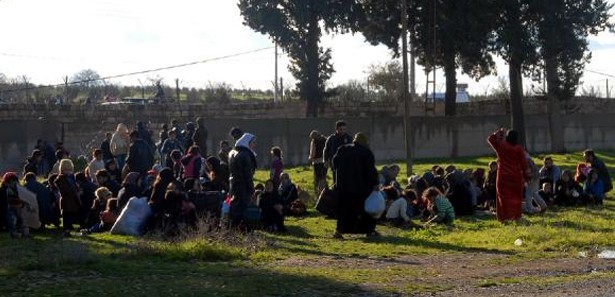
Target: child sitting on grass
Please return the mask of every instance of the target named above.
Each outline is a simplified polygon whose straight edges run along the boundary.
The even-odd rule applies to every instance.
[[[105,210],[101,212],[99,216],[101,221],[90,228],[81,230],[81,234],[84,235],[94,233],[109,231],[115,223],[118,217],[119,217],[118,200],[117,198],[110,198],[106,200],[106,206]]]
[[[423,198],[428,201],[429,205],[428,207],[432,214],[430,218],[427,222],[427,224],[434,222],[440,223],[444,223],[448,225],[452,225],[455,218],[455,214],[453,206],[450,202],[438,189],[434,187],[429,187],[423,194]]]

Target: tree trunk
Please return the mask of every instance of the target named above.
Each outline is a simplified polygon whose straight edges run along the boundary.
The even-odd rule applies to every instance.
[[[306,73],[305,92],[307,104],[307,112],[306,117],[318,117],[318,105],[322,100],[319,90],[319,67],[320,63],[319,50],[320,29],[317,16],[314,12],[310,12],[310,20],[308,26],[308,34],[306,42]]]
[[[457,84],[456,75],[455,58],[455,54],[453,50],[448,49],[444,49],[444,68],[446,81],[445,104],[445,116],[454,116],[456,113],[456,92]]]
[[[547,82],[547,91],[549,127],[551,142],[551,149],[552,153],[561,153],[565,152],[565,148],[563,134],[563,129],[561,119],[561,111],[560,100],[557,95],[558,81],[559,80],[557,72],[557,61],[554,55],[547,53],[548,57],[545,57],[545,66]]]
[[[509,62],[509,73],[510,95],[510,102],[512,114],[512,128],[518,132],[519,138],[519,143],[526,147],[523,102],[523,92],[521,68],[522,64],[518,58],[512,58]]]

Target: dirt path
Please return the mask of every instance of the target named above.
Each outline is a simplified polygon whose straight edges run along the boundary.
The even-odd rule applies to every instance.
[[[361,286],[371,289],[385,288],[389,291],[397,292],[393,296],[415,295],[424,296],[509,296],[513,293],[518,296],[615,296],[615,260],[591,258],[542,259],[532,260],[522,259],[500,254],[476,253],[478,254],[464,254],[432,256],[404,256],[387,259],[324,257],[306,259],[292,258],[274,264],[292,267],[305,267],[309,268],[330,267],[342,269],[376,269],[400,271],[412,271],[420,273],[405,275],[388,275],[391,281],[387,283],[366,283]],[[414,293],[410,288],[418,288]]]

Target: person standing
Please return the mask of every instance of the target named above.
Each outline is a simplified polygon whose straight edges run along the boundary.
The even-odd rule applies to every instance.
[[[613,188],[612,181],[608,170],[604,162],[596,156],[594,151],[590,149],[586,149],[583,153],[584,158],[587,163],[591,164],[591,168],[597,172],[599,178],[602,182],[604,189],[604,193],[610,192]]]
[[[254,184],[253,177],[257,165],[255,154],[253,150],[255,146],[255,136],[249,133],[244,133],[237,141],[234,149],[229,154],[229,160],[230,176],[229,181],[230,187],[229,192],[232,198],[230,208],[230,216],[232,226],[238,226],[243,220],[243,214],[249,204],[254,193]]]
[[[168,132],[168,137],[163,143],[160,151],[161,155],[161,166],[166,167],[173,168],[173,163],[170,157],[171,152],[175,150],[180,150],[178,151],[183,152],[183,146],[177,138],[177,130],[173,129]]]
[[[101,149],[95,149],[92,154],[93,158],[88,165],[87,169],[87,173],[90,180],[95,180],[95,178],[97,171],[105,169],[105,164],[103,160],[103,153]]]
[[[207,157],[207,145],[208,131],[206,127],[205,126],[204,119],[200,117],[196,119],[197,127],[192,138],[194,145],[198,146],[203,157]]]
[[[103,160],[105,163],[109,160],[114,159],[113,155],[111,151],[111,147],[110,145],[113,134],[109,132],[108,132],[106,133],[105,134],[105,140],[101,143],[100,148],[102,152],[102,156]]]
[[[326,178],[327,170],[325,166],[324,161],[323,153],[326,141],[326,137],[316,130],[312,130],[309,136],[310,140],[309,160],[312,164],[314,172],[314,189],[316,196],[320,195],[323,189],[327,187],[327,183]]]
[[[518,133],[512,129],[507,131],[501,128],[488,137],[487,141],[496,153],[498,160],[496,186],[496,213],[497,217],[500,222],[511,221],[518,221],[521,217],[521,212],[522,202],[524,198],[524,177],[527,166],[526,162],[525,151],[522,146],[518,143]]]
[[[284,170],[284,166],[282,158],[282,152],[281,148],[280,148],[276,146],[272,147],[270,152],[271,154],[271,159],[270,174],[270,178],[274,183],[274,187],[276,187],[277,188],[280,184],[280,176]]]
[[[327,167],[331,167],[333,172],[333,182],[335,183],[337,178],[335,170],[332,166],[332,160],[338,149],[340,147],[344,145],[352,143],[352,137],[348,134],[347,129],[347,125],[345,121],[340,120],[335,123],[335,133],[330,135],[325,142],[325,146],[323,152],[324,162]]]
[[[69,237],[74,224],[78,224],[80,220],[79,216],[79,212],[82,204],[80,195],[81,191],[76,181],[74,170],[74,165],[70,159],[61,159],[59,169],[60,173],[56,179],[55,184],[59,191],[60,195],[60,209],[63,220],[63,224],[64,236]]]
[[[43,154],[41,150],[37,149],[36,148],[28,158],[26,158],[26,162],[23,169],[23,175],[27,174],[28,173],[33,173],[37,176],[39,176],[43,175],[40,169],[39,165],[42,161]]]
[[[119,123],[114,134],[113,134],[111,139],[110,144],[111,153],[116,157],[117,161],[118,168],[122,170],[125,164],[126,155],[127,155],[129,147],[129,132],[127,127],[124,123]]]
[[[342,234],[348,233],[355,234],[365,234],[368,236],[379,236],[375,230],[376,220],[366,213],[364,207],[364,203],[370,194],[378,185],[378,173],[375,167],[375,161],[373,153],[368,146],[367,137],[362,133],[356,133],[352,144],[340,146],[332,160],[333,169],[337,176],[337,187],[339,198],[339,204],[337,226],[334,237],[339,238],[343,238]]]
[[[220,140],[219,146],[218,157],[221,162],[227,165],[228,165],[228,156],[231,150],[231,148],[228,142],[229,141],[223,140],[221,142]]]
[[[153,148],[142,139],[137,131],[134,131],[130,133],[131,146],[130,144],[129,152],[126,158],[126,164],[128,167],[128,172],[137,172],[144,176],[152,167],[154,160]]]

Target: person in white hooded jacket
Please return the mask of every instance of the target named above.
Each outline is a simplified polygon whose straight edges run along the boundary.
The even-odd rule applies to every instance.
[[[229,154],[229,166],[230,172],[229,185],[230,187],[229,192],[232,197],[230,212],[231,224],[237,227],[243,220],[243,215],[245,210],[249,205],[254,192],[254,184],[253,177],[257,166],[256,155],[253,150],[255,146],[255,136],[249,133],[244,133],[237,141],[234,148]]]

